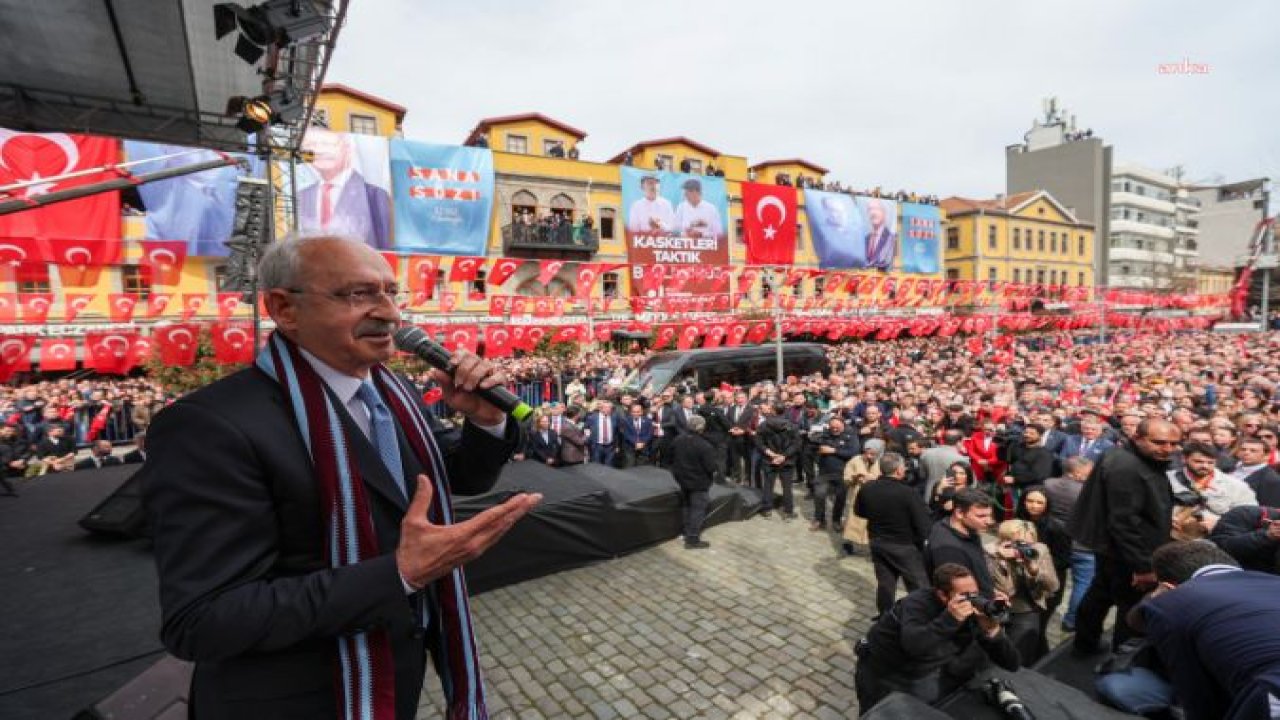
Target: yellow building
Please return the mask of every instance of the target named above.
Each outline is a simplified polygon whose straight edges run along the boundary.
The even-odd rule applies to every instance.
[[[1094,225],[1080,220],[1047,192],[1037,190],[983,201],[953,196],[940,202],[945,215],[944,230],[945,264],[947,279],[953,279],[1093,287],[1095,277],[1093,259],[1095,236]]]
[[[1233,268],[1225,266],[1196,265],[1188,269],[1190,273],[1194,277],[1195,285],[1190,291],[1204,295],[1220,295],[1229,293],[1233,288],[1236,282],[1237,271]]]

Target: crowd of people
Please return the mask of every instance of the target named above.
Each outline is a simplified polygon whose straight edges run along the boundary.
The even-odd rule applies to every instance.
[[[525,210],[516,214],[511,225],[509,226],[512,240],[519,243],[532,243],[569,246],[590,244],[596,237],[593,217],[588,213],[583,213],[576,222],[571,216],[556,212],[549,212],[539,217],[529,210]]]

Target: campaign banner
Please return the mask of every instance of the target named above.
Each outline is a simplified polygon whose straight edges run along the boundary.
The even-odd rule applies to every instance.
[[[902,203],[902,271],[906,273],[925,274],[935,274],[941,271],[940,248],[940,212],[937,206],[912,203]]]
[[[727,190],[724,178],[628,167],[621,167],[622,202],[626,210],[625,233],[629,260],[638,279],[646,266],[687,265],[720,266],[729,264]],[[711,280],[705,279],[689,282],[676,292],[693,293],[710,292]],[[633,291],[637,291],[641,284],[632,282]]]
[[[824,269],[846,269],[867,267],[866,241],[867,233],[867,224],[852,195],[845,193],[829,192],[806,189],[804,193],[805,208],[816,253],[819,259],[819,266]]]
[[[314,126],[307,129],[301,147],[311,160],[298,166],[297,214],[299,230],[305,234],[330,233],[359,238],[379,250],[392,250],[390,184],[387,139],[378,136],[340,133]]]
[[[137,189],[145,208],[145,240],[186,242],[186,256],[227,256],[228,250],[225,244],[231,234],[235,209],[235,194],[238,180],[244,176],[263,177],[263,162],[250,156],[241,156],[249,167],[231,166],[194,173],[141,185]],[[124,145],[128,161],[149,160],[133,169],[136,174],[145,174],[217,160],[221,155],[210,150],[174,145],[128,140]]]
[[[748,265],[792,265],[794,261],[797,225],[797,193],[794,187],[744,182],[742,186],[744,233],[747,249],[746,257]]]
[[[883,270],[892,270],[897,249],[897,202],[881,198],[860,196],[855,199],[865,225],[865,254],[867,267]]]
[[[495,188],[493,156],[489,149],[432,144],[396,139],[391,141],[391,159],[395,204],[395,249],[399,251],[484,257],[486,253]]]

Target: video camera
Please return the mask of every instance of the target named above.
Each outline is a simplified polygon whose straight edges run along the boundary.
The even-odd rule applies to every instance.
[[[992,620],[1003,622],[1007,619],[1010,608],[1007,601],[996,598],[987,598],[976,592],[963,594],[965,598],[970,602],[978,613]]]
[[[1037,559],[1039,556],[1039,552],[1033,544],[1025,541],[1013,541],[1012,548],[1021,558],[1028,561]]]
[[[998,709],[1004,717],[1013,720],[1034,720],[1034,716],[1019,697],[1014,693],[1008,682],[1000,678],[991,678],[986,682],[985,693],[987,702]]]

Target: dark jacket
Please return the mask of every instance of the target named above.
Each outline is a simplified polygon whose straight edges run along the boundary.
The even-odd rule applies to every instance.
[[[543,431],[532,428],[529,432],[525,454],[527,459],[546,464],[547,460],[558,461],[560,452],[561,441],[559,435],[553,430],[547,429],[547,438],[543,438]]]
[[[874,671],[909,677],[920,677],[939,669],[946,670],[949,664],[960,665],[960,660],[976,643],[998,666],[1015,672],[1021,662],[1017,650],[1003,631],[989,639],[973,618],[962,623],[953,618],[932,588],[923,588],[912,592],[898,602],[869,631],[867,638],[869,644],[865,660]]]
[[[704,404],[697,409],[697,414],[706,419],[706,426],[703,435],[713,446],[723,447],[727,444],[729,436],[729,422],[722,409],[710,404]]]
[[[679,486],[685,491],[704,491],[710,488],[718,468],[715,447],[698,433],[685,432],[672,441],[671,451],[672,459],[670,471]]]
[[[1075,506],[1068,529],[1074,538],[1098,553],[1116,558],[1133,572],[1150,572],[1151,556],[1155,549],[1170,540],[1173,503],[1171,489],[1166,473],[1168,464],[1149,459],[1128,448],[1121,447],[1108,452],[1094,468]]]
[[[92,456],[80,459],[74,465],[73,469],[77,471],[83,470],[96,469],[106,467],[119,466],[123,464],[122,459],[113,455],[101,457]]]
[[[923,547],[930,531],[930,520],[928,511],[919,493],[909,487],[906,483],[887,476],[883,476],[862,486],[855,499],[853,510],[854,514],[867,520],[868,533],[871,540],[919,547]]]
[[[978,534],[962,535],[951,526],[948,518],[944,518],[933,525],[928,537],[925,554],[926,568],[931,575],[938,566],[947,563],[956,563],[969,569],[973,574],[981,593],[990,597],[994,583],[987,561],[981,538]]]
[[[1235,507],[1220,517],[1209,537],[1211,541],[1234,558],[1246,569],[1280,574],[1280,541],[1269,539],[1268,534],[1268,521],[1280,521],[1280,508],[1264,508],[1250,505]]]
[[[1017,487],[1023,488],[1035,485],[1041,485],[1053,475],[1055,455],[1046,448],[1039,446],[1028,446],[1019,442],[1010,445],[1004,455],[1010,464],[1006,474],[1014,476]]]
[[[762,450],[767,449],[785,456],[786,460],[782,466],[793,466],[796,462],[801,446],[801,438],[794,425],[784,418],[774,415],[766,418],[757,428],[756,443]]]
[[[1265,466],[1245,477],[1244,481],[1254,492],[1260,505],[1270,507],[1280,507],[1280,473],[1269,466]]]
[[[824,431],[816,442],[816,447],[829,446],[836,451],[832,454],[816,454],[819,475],[830,475],[841,476],[844,468],[848,461],[859,453],[861,449],[860,442],[855,434],[847,428],[841,434],[834,433],[829,430]]]

